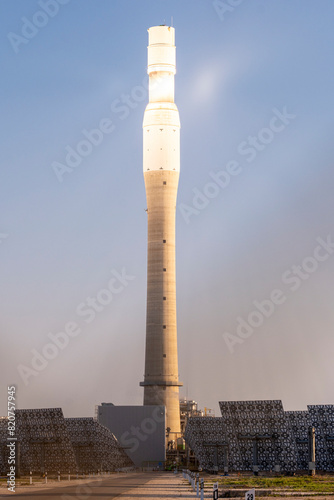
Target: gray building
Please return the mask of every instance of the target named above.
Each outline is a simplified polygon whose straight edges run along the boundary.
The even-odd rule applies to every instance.
[[[164,406],[155,406],[151,405],[139,406],[116,406],[111,403],[103,403],[98,407],[97,416],[98,422],[109,429],[113,433],[124,450],[137,467],[162,467],[166,457],[165,442],[166,416],[166,411]]]

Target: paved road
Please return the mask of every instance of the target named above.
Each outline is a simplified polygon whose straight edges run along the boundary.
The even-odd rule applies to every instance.
[[[115,498],[120,495],[125,493],[129,490],[145,484],[157,475],[149,473],[129,473],[93,481],[85,484],[62,487],[52,487],[39,491],[35,489],[32,491],[27,490],[21,493],[19,489],[14,493],[10,493],[0,496],[31,500],[36,498],[38,500],[76,500],[93,500],[101,498],[107,500]]]

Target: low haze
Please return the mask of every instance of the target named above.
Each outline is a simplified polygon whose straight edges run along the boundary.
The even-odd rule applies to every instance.
[[[1,94],[0,275],[1,390],[0,415],[6,415],[7,385],[17,384],[18,408],[62,407],[66,416],[93,416],[97,403],[142,404],[145,344],[147,232],[146,202],[142,166],[142,119],[147,100],[147,28],[172,23],[175,28],[177,63],[175,99],[181,118],[181,166],[176,221],[177,302],[180,394],[218,412],[218,400],[282,399],[286,411],[305,409],[307,404],[333,404],[334,352],[334,176],[333,171],[334,5],[332,1],[291,0],[155,1],[59,0],[53,10],[47,0],[1,0],[0,11]],[[90,300],[101,296],[113,277],[115,285],[111,302],[92,308]],[[47,350],[49,359],[42,358],[42,353],[55,337],[63,346]],[[90,150],[79,144],[91,136]],[[70,334],[55,336],[66,329]]]

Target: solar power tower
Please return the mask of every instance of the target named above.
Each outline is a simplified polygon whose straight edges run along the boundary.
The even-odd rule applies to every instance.
[[[175,252],[175,220],[176,202],[180,168],[180,123],[178,109],[174,102],[175,48],[175,29],[164,25],[149,28],[148,62],[149,88],[149,102],[145,111],[143,125],[143,165],[147,202],[148,230],[147,309],[145,370],[144,381],[139,384],[144,387],[144,405],[164,405],[166,409],[166,424],[169,439],[176,439],[180,434],[179,390],[180,385],[178,371],[176,301]]]

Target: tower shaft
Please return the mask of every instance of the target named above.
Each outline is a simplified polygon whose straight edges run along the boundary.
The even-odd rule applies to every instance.
[[[144,388],[144,405],[165,405],[170,438],[177,438],[180,434],[179,389],[178,372],[175,267],[175,215],[180,166],[180,126],[179,115],[174,99],[175,54],[174,35],[174,27],[158,26],[149,29],[148,63],[149,85],[149,102],[145,110],[143,126],[143,164],[147,203],[148,227],[148,259],[145,375],[141,384]]]

